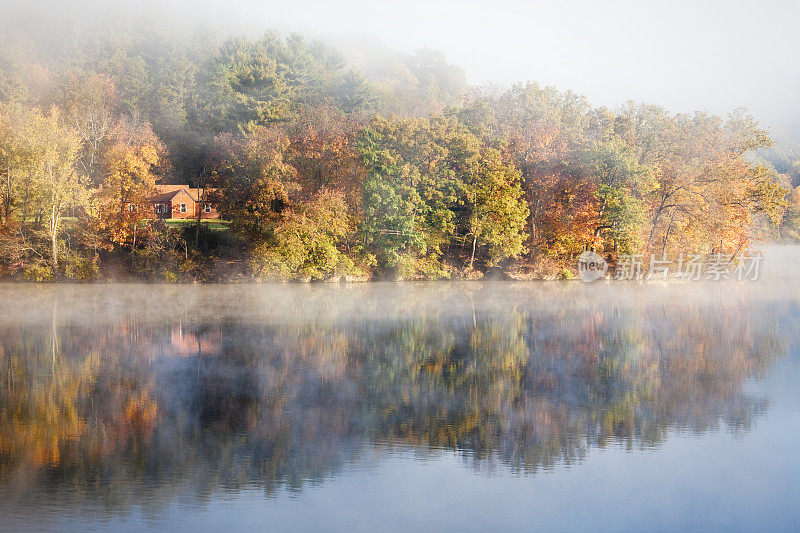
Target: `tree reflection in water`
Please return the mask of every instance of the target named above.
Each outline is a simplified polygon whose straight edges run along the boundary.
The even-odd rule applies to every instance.
[[[766,409],[766,400],[742,392],[747,379],[761,376],[775,359],[785,355],[791,342],[793,303],[776,291],[767,297],[747,285],[719,284],[702,288],[613,286],[450,283],[346,287],[254,286],[198,287],[109,286],[6,287],[0,326],[0,489],[6,498],[84,498],[105,508],[124,509],[136,503],[169,501],[176,487],[188,487],[201,501],[217,491],[260,486],[269,494],[282,487],[294,490],[333,475],[366,450],[388,444],[412,445],[422,455],[455,449],[478,467],[487,460],[526,473],[580,460],[594,448],[616,443],[632,449],[658,447],[672,432],[747,431]]]

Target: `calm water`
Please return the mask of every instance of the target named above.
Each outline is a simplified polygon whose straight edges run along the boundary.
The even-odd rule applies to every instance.
[[[762,281],[702,284],[460,283],[281,286],[0,285],[0,529],[87,528],[196,530],[245,527],[268,529],[524,529],[563,530],[632,529],[798,530],[800,521],[800,279],[785,265]],[[772,258],[796,257],[781,249]]]

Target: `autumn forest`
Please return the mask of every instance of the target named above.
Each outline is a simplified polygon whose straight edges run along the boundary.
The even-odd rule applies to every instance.
[[[674,113],[656,105],[628,102],[614,109],[595,107],[580,95],[528,82],[495,90],[467,85],[463,71],[436,51],[422,50],[381,62],[359,61],[329,45],[298,35],[231,36],[198,28],[184,31],[138,22],[121,22],[104,26],[8,28],[0,35],[0,277],[34,281],[136,279],[159,281],[437,279],[499,275],[530,279],[574,276],[576,255],[590,248],[614,263],[623,254],[738,253],[766,240],[797,239],[800,229],[800,185],[769,163],[770,135],[743,109],[725,115]],[[221,217],[219,221],[164,221],[133,208],[154,195],[155,184],[183,184],[207,190]]]

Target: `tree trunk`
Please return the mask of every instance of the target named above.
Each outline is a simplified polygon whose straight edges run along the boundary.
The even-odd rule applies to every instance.
[[[652,220],[652,226],[649,237],[648,242],[648,247],[652,247],[652,242],[654,237],[658,221],[664,210],[667,199],[673,194],[672,192],[667,194],[665,191],[662,196],[659,206]]]
[[[196,250],[199,249],[199,237],[200,233],[201,219],[203,207],[202,202],[203,196],[199,187],[197,197],[198,197],[197,208],[196,233],[195,231],[195,246]]]
[[[58,259],[57,242],[57,238],[54,232],[51,237],[52,251],[52,256],[54,276],[58,269]]]
[[[673,210],[672,213],[663,241],[662,248],[662,258],[666,251],[668,240],[670,236],[675,216],[675,210]]]
[[[199,240],[201,221],[203,209],[203,202],[206,191],[205,183],[206,184],[205,174],[206,170],[203,166],[197,182],[197,219],[195,238],[195,246],[196,250],[199,249]]]
[[[29,188],[29,184],[26,180],[23,198],[22,213],[22,218],[20,224],[20,235],[24,237],[24,229],[27,222],[28,210]]]
[[[59,216],[54,206],[51,216],[51,225],[50,229],[51,243],[51,248],[53,267],[53,275],[55,276],[58,271],[58,247],[57,240],[59,221]]]
[[[469,266],[470,271],[473,267],[474,260],[475,256],[476,246],[477,234],[473,234],[473,238],[472,247],[471,257],[469,265]]]
[[[3,194],[2,197],[4,212],[4,221],[8,222],[10,215],[11,196],[12,192],[12,184],[11,171],[10,167],[7,171],[6,182],[6,194]]]

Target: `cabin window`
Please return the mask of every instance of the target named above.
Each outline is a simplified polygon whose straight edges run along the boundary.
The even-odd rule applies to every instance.
[[[208,204],[207,203],[204,207],[204,212],[206,213],[210,213],[211,211],[211,206]]]
[[[185,203],[181,203],[180,206],[180,212],[182,213],[186,213],[187,211],[187,207]]]

